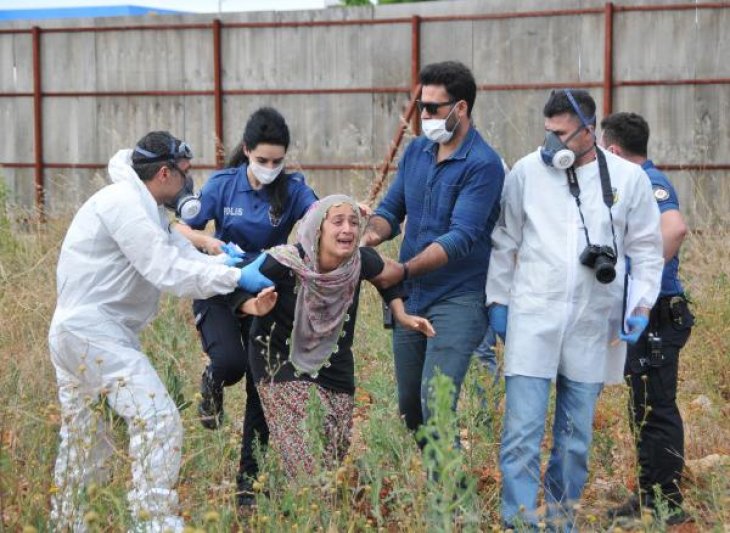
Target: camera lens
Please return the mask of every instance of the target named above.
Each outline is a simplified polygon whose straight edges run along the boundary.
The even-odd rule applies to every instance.
[[[611,283],[616,278],[616,273],[613,262],[610,258],[604,255],[601,255],[596,258],[595,265],[595,273],[598,281],[605,284]]]

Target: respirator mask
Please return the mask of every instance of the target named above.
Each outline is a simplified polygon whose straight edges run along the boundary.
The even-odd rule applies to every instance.
[[[197,216],[201,209],[201,203],[199,197],[194,191],[194,183],[192,178],[181,171],[177,165],[172,165],[172,167],[184,176],[184,185],[172,200],[164,203],[165,207],[175,212],[176,216],[183,220],[191,219]]]
[[[570,91],[566,89],[565,93],[582,125],[574,131],[563,141],[560,138],[554,131],[546,131],[544,143],[540,148],[540,154],[543,161],[546,165],[560,170],[564,170],[568,169],[574,165],[575,161],[593,149],[594,145],[589,146],[586,150],[576,153],[567,147],[568,142],[582,131],[595,123],[595,116],[588,118],[585,117]]]
[[[577,158],[585,152],[578,155],[567,147],[567,143],[581,131],[584,127],[580,127],[568,136],[565,141],[561,141],[560,137],[555,133],[551,131],[546,132],[544,142],[540,149],[540,154],[542,159],[545,164],[560,170],[564,170],[570,168],[575,162]]]

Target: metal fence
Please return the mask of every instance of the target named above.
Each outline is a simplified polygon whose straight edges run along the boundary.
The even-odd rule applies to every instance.
[[[443,29],[444,25],[483,21],[517,21],[523,19],[548,19],[566,17],[598,19],[603,28],[602,65],[591,70],[603,74],[589,79],[540,80],[523,83],[478,83],[479,92],[509,94],[558,88],[584,88],[600,90],[603,115],[613,112],[618,88],[627,88],[715,86],[727,93],[730,77],[682,77],[641,79],[617,76],[615,59],[622,43],[617,41],[615,24],[618,16],[642,13],[677,12],[709,12],[727,14],[729,2],[650,5],[618,5],[608,2],[603,5],[583,8],[465,14],[427,15],[329,20],[263,21],[227,22],[217,19],[207,22],[63,27],[0,28],[0,37],[15,35],[31,39],[32,61],[20,68],[31,69],[32,90],[19,91],[7,90],[9,83],[3,83],[0,101],[32,102],[33,161],[9,160],[0,162],[0,166],[10,169],[32,169],[35,188],[35,205],[42,216],[46,205],[46,171],[64,169],[103,169],[106,164],[100,161],[50,160],[43,156],[48,142],[44,128],[44,114],[50,106],[61,106],[70,99],[93,99],[124,98],[128,99],[192,97],[205,100],[204,107],[214,110],[203,127],[215,135],[214,159],[195,164],[197,168],[212,169],[223,165],[223,145],[234,144],[226,135],[226,102],[233,97],[319,95],[394,95],[401,105],[414,98],[423,56],[423,31],[437,25]],[[354,86],[350,83],[332,87],[288,87],[246,88],[224,80],[228,62],[237,61],[237,57],[226,57],[222,43],[230,32],[271,30],[274,39],[283,30],[318,32],[325,28],[348,27],[360,32],[375,26],[383,28],[400,28],[400,37],[407,31],[411,42],[399,44],[410,48],[410,70],[401,73],[401,83],[388,85]],[[54,48],[47,40],[54,35],[95,34],[130,34],[136,37],[149,32],[176,32],[188,35],[197,42],[209,39],[210,57],[197,57],[196,69],[209,69],[207,75],[212,77],[212,86],[205,88],[178,88],[134,90],[53,90],[45,88],[46,77],[59,66],[43,60]],[[301,169],[315,171],[344,171],[357,170],[384,174],[390,169],[402,136],[400,125],[391,117],[390,123],[397,133],[388,150],[384,140],[370,152],[374,155],[388,151],[385,160],[355,163],[342,162],[343,154],[339,161],[301,161]],[[729,171],[730,163],[723,161],[660,160],[660,166],[669,171]],[[418,133],[418,118],[410,105],[408,120],[414,133]],[[396,106],[395,115],[401,115],[402,107]],[[589,28],[597,28],[595,19]]]

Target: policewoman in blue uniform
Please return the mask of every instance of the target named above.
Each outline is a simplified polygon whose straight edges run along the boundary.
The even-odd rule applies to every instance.
[[[639,493],[611,512],[613,518],[640,516],[642,506],[655,511],[661,498],[668,508],[667,526],[683,522],[689,518],[681,508],[682,496],[679,486],[684,462],[684,442],[683,423],[676,401],[679,353],[689,338],[694,319],[688,307],[679,275],[679,249],[687,231],[679,206],[677,195],[670,181],[647,157],[649,126],[641,116],[634,113],[615,113],[602,120],[602,144],[610,151],[641,166],[649,177],[661,215],[661,228],[663,243],[664,266],[659,297],[650,314],[649,324],[636,344],[628,346],[625,374],[631,388],[630,419],[636,438],[639,468]]]
[[[250,260],[259,254],[261,250],[286,243],[291,230],[317,198],[301,173],[285,173],[284,160],[290,141],[289,129],[282,115],[274,109],[264,107],[254,112],[247,121],[242,140],[234,150],[225,168],[213,173],[200,192],[200,210],[197,215],[183,220],[177,229],[201,249],[213,255],[225,251],[229,242],[236,243],[245,253],[244,260]],[[202,374],[199,410],[201,422],[206,428],[215,429],[221,424],[223,412],[223,387],[235,384],[245,376],[247,393],[238,481],[238,505],[252,504],[254,500],[249,488],[259,469],[253,454],[255,439],[264,447],[268,442],[269,433],[259,398],[248,368],[247,346],[251,317],[237,318],[224,297],[213,297],[193,302],[193,311],[204,349],[211,361]],[[212,219],[215,225],[214,237],[200,232]]]

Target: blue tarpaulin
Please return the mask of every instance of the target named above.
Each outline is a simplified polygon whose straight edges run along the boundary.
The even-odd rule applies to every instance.
[[[0,10],[0,20],[32,20],[45,19],[111,17],[116,16],[135,16],[153,14],[183,14],[187,12],[162,9],[157,8],[131,5],[121,5],[117,6],[94,6],[59,8],[18,9],[6,10]]]

